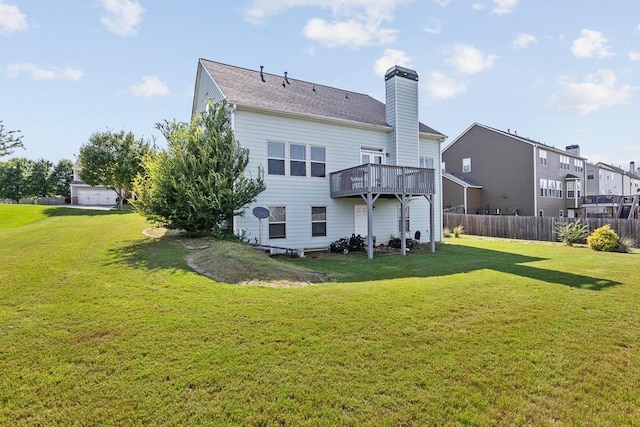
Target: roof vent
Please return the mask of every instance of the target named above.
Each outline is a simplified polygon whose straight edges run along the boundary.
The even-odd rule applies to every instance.
[[[261,65],[260,68],[260,73],[261,81],[264,82],[265,82],[263,71],[264,66]]]
[[[288,73],[286,70],[284,73],[284,78],[286,82],[286,83],[290,85],[290,81],[288,79]]]

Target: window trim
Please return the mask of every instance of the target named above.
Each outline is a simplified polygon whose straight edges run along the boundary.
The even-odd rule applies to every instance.
[[[302,177],[307,177],[307,147],[305,144],[289,143],[289,176]],[[297,158],[293,158],[292,153],[292,147],[302,147],[302,159]],[[296,173],[294,174],[293,172],[295,168],[293,168],[294,164],[298,165],[299,164],[303,164],[303,174]]]
[[[276,239],[286,239],[286,206],[268,206],[269,213],[268,224],[268,236],[269,240]],[[272,236],[272,225],[284,225],[284,232],[282,236],[278,235]],[[276,218],[272,221],[273,211],[276,209],[282,209],[283,215],[283,220],[275,220]]]
[[[463,158],[462,161],[462,173],[470,173],[472,169],[471,162],[471,158]]]
[[[541,149],[540,148],[538,152],[539,154],[539,164],[543,166],[547,166],[548,162],[547,160],[547,156],[548,152],[545,150]]]
[[[311,206],[311,237],[327,237],[327,210],[326,206]],[[319,219],[314,220],[314,209],[324,209],[324,219]],[[314,233],[314,224],[324,224],[324,234],[320,234]]]
[[[286,143],[277,141],[267,141],[267,174],[277,176],[286,176]],[[275,145],[281,145],[283,152],[283,157],[279,157],[271,156],[269,149],[272,144]],[[271,173],[271,160],[277,161],[282,163],[282,173]]]
[[[325,178],[327,177],[326,168],[326,147],[322,146],[314,145],[310,145],[310,153],[309,157],[310,165],[310,177]],[[323,153],[323,161],[313,159],[313,153],[314,149],[321,149]],[[323,164],[323,175],[314,175],[314,164],[316,165]]]
[[[435,160],[433,157],[425,156],[420,156],[419,159],[419,167],[424,168],[431,169],[435,169]],[[432,167],[426,166],[429,162],[430,160],[431,166]]]

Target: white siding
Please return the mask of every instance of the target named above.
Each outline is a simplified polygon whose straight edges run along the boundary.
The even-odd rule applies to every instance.
[[[236,218],[234,225],[237,232],[245,231],[251,241],[259,239],[259,221],[251,212],[254,207],[286,206],[286,239],[268,239],[268,220],[263,221],[263,244],[292,248],[306,248],[325,247],[338,238],[351,235],[354,231],[354,205],[366,203],[360,198],[344,198],[334,199],[330,198],[329,173],[358,165],[360,161],[360,148],[363,144],[389,148],[389,132],[350,127],[316,121],[310,121],[274,115],[269,115],[237,109],[234,117],[235,135],[241,145],[250,149],[250,160],[246,173],[255,177],[260,167],[264,168],[266,188],[256,202],[247,208],[245,216]],[[326,147],[326,178],[288,176],[288,143]],[[377,243],[386,243],[391,236],[398,236],[397,209],[399,202],[395,199],[378,199],[373,217],[374,231]],[[267,144],[268,140],[287,143],[285,159],[285,176],[267,175]],[[428,203],[423,196],[411,201],[411,235],[420,228],[423,242],[428,238]],[[311,206],[327,206],[327,237],[311,237]],[[439,156],[439,144],[435,141],[424,139],[425,152],[433,156],[437,165]],[[416,149],[414,164],[418,162],[418,153]],[[434,212],[439,213],[442,209],[437,205]],[[440,229],[440,221],[436,220],[436,229]]]
[[[204,111],[206,103],[210,98],[215,102],[221,102],[226,99],[224,95],[209,75],[205,68],[199,63],[197,72],[193,108],[192,113]]]
[[[391,137],[391,159],[396,165],[409,166],[418,166],[418,96],[417,81],[398,76],[394,76],[386,82],[387,119],[389,124],[394,128],[394,132]]]

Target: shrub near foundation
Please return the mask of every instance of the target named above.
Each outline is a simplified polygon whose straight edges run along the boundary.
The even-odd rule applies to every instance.
[[[609,225],[605,225],[595,230],[592,234],[587,237],[587,242],[589,247],[594,250],[597,251],[609,252],[614,251],[618,248],[618,244],[619,238],[616,232],[611,229]]]

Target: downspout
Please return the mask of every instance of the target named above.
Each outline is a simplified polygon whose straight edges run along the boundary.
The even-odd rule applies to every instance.
[[[533,216],[538,216],[538,205],[537,200],[538,196],[537,179],[537,166],[538,160],[536,154],[537,145],[533,145],[533,184],[534,190],[533,192],[534,196],[533,200],[534,204],[533,205],[534,209]]]
[[[468,188],[467,186],[463,186],[463,197],[464,213],[465,215],[468,213],[467,198],[467,192]]]
[[[237,106],[235,103],[234,104],[230,104],[230,110],[231,108],[230,117],[230,125],[235,139],[235,113]],[[239,229],[238,231],[236,227],[237,225],[237,219],[235,215],[232,218],[232,230],[237,230],[236,234],[239,236],[240,234]]]

